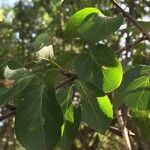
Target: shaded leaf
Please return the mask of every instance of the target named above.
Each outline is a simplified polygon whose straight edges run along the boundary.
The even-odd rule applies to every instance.
[[[72,52],[68,52],[70,51],[66,52],[65,52],[58,56],[55,61],[61,68],[69,70],[73,70],[74,68],[74,62],[77,55],[76,53]]]
[[[79,78],[85,81],[86,81],[90,74],[91,74],[92,66],[92,60],[89,54],[84,54],[77,56],[75,60],[75,69]]]
[[[124,76],[123,81],[120,87],[116,90],[113,102],[114,106],[117,108],[122,105],[121,104],[125,103],[129,108],[133,108],[139,110],[146,110],[150,108],[150,91],[149,93],[150,88],[149,75],[150,71],[150,67],[148,66],[139,66],[131,68],[129,71],[126,72]]]
[[[42,34],[41,34],[38,36],[33,44],[35,50],[37,51],[44,47],[44,46],[48,46],[51,45],[51,41],[49,35],[44,33]]]
[[[61,109],[56,99],[54,89],[52,85],[42,85],[35,79],[25,90],[25,91],[22,95],[22,101],[19,102],[16,115],[15,128],[15,130],[16,136],[18,140],[26,149],[33,150],[40,150],[42,149],[47,150],[52,149],[59,140],[61,135],[61,128],[63,121],[63,119]]]
[[[31,76],[27,76],[23,78],[22,78],[14,83],[14,85],[10,88],[3,91],[5,92],[0,93],[0,105],[2,105],[11,101],[17,96],[24,91],[24,90],[31,81],[33,79],[34,75],[29,75]]]
[[[13,70],[8,67],[10,66],[6,66],[6,68],[4,70],[4,77],[7,79],[16,80],[20,79],[24,77],[29,73],[25,68],[13,69]]]
[[[53,69],[49,69],[44,75],[43,78],[47,84],[48,83],[57,84],[58,83],[65,79],[65,78],[60,72],[58,69],[52,68]]]
[[[132,111],[132,119],[134,122],[134,126],[138,127],[140,130],[140,132],[142,140],[146,142],[147,140],[147,143],[150,139],[150,135],[148,131],[150,130],[150,112],[148,111],[134,111],[136,110]]]

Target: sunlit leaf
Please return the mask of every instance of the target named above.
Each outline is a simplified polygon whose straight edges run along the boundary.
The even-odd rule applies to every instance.
[[[89,7],[82,9],[73,14],[69,19],[67,23],[65,31],[65,35],[70,38],[72,38],[78,36],[79,36],[79,35],[78,31],[79,27],[86,17],[90,16],[89,15],[97,13],[102,14],[97,8]]]

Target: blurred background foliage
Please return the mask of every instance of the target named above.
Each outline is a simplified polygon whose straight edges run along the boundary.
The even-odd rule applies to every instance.
[[[18,63],[22,65],[26,65],[33,60],[34,52],[33,43],[35,39],[39,34],[43,33],[47,33],[51,38],[51,42],[54,48],[55,57],[59,55],[64,51],[74,51],[78,52],[81,50],[87,50],[89,46],[86,42],[82,41],[81,39],[67,40],[64,37],[63,31],[65,27],[65,23],[72,14],[78,10],[85,7],[96,7],[100,9],[105,15],[111,16],[118,15],[119,11],[113,5],[109,0],[65,0],[60,7],[54,5],[54,0],[0,0],[0,64],[3,64],[9,60],[14,59]],[[145,40],[140,43],[134,47],[125,50],[118,54],[118,50],[126,46],[130,43],[134,42],[141,34],[137,28],[133,26],[133,25],[129,20],[125,18],[124,22],[119,31],[114,34],[102,42],[107,44],[111,46],[116,53],[122,62],[123,66],[132,65],[144,64],[145,65],[150,65],[150,42]],[[114,135],[109,131],[102,137],[90,129],[86,127],[81,127],[78,133],[76,140],[71,149],[82,149],[89,150],[104,149],[115,150],[113,149],[124,150],[124,142],[122,138],[118,136]],[[118,0],[120,6],[142,25],[146,32],[150,32],[150,13],[149,0]],[[0,150],[17,150],[21,149],[16,141],[14,136],[13,123],[13,118],[10,118],[0,123]],[[7,108],[0,108],[1,116],[7,113]],[[133,143],[138,150],[137,143],[134,140]]]

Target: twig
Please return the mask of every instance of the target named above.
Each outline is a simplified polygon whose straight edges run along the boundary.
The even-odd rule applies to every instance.
[[[145,35],[147,35],[147,34],[140,24],[129,14],[123,10],[115,0],[110,0],[116,7],[121,13],[122,11],[123,16],[129,18],[136,27]]]
[[[124,51],[132,48],[133,47],[134,47],[141,42],[145,40],[148,40],[150,38],[146,36],[144,36],[137,39],[137,40],[131,43],[117,51],[118,56],[119,55]]]
[[[10,104],[7,104],[4,106],[10,110],[16,110],[16,107],[15,106]]]
[[[0,122],[1,122],[9,117],[14,116],[16,114],[16,110],[13,111],[5,115],[0,117]]]
[[[123,138],[124,138],[127,145],[126,144],[126,149],[128,150],[132,150],[132,149],[129,137],[128,130],[126,126],[126,124],[122,116],[121,117],[122,113],[121,110],[117,110],[119,111],[116,111],[117,116],[120,116],[118,118],[118,122],[121,128]]]
[[[65,80],[61,82],[57,85],[56,85],[55,89],[57,90],[66,86],[67,85],[71,84],[74,80],[78,78],[76,74],[73,75]]]
[[[118,128],[114,126],[110,126],[109,128],[109,132],[110,131],[114,134],[119,136],[122,137],[122,131]],[[135,134],[131,131],[129,131],[129,135],[131,136],[135,136]]]

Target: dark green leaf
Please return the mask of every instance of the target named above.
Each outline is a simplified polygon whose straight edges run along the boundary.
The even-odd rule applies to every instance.
[[[36,39],[33,45],[35,50],[37,51],[44,47],[44,46],[48,46],[51,45],[51,41],[49,35],[44,33],[42,34],[40,34]]]
[[[78,77],[82,80],[86,81],[86,80],[89,76],[91,74],[92,66],[92,60],[89,54],[83,54],[78,56],[77,56],[75,60],[75,67]]]
[[[59,91],[58,91],[56,96],[59,103],[60,104],[64,114],[65,114],[65,113],[70,106],[72,102],[72,88],[70,87],[68,88],[63,89]]]
[[[100,132],[102,135],[107,130],[111,122],[113,115],[112,105],[111,104],[108,97],[101,91],[93,85],[92,84],[88,84],[83,82],[77,81],[76,87],[80,93],[81,94],[82,112],[82,120],[89,126],[98,132]]]
[[[65,52],[63,53],[59,56],[57,57],[55,61],[56,61],[56,62],[61,68],[65,69],[70,70],[74,69],[74,62],[77,55],[76,53],[72,52]]]
[[[53,68],[49,70],[44,74],[43,80],[44,79],[46,83],[49,83],[56,84],[60,82],[65,79],[63,75],[62,75],[58,69]]]
[[[122,84],[121,85],[118,90],[116,90],[114,98],[113,103],[116,108],[120,106],[120,105],[124,103],[130,107],[128,108],[133,108],[139,110],[145,110],[150,108],[150,91],[149,93],[150,87],[149,79],[150,67],[148,66],[138,66],[132,68],[128,71],[125,73]]]
[[[22,95],[22,101],[20,101],[18,106],[16,115],[15,128],[16,136],[18,140],[26,149],[31,150],[43,150],[41,149],[47,150],[52,149],[59,140],[61,135],[61,128],[63,121],[62,112],[60,107],[56,99],[54,89],[52,85],[42,85],[36,79],[27,87]]]
[[[146,142],[147,140],[147,143],[150,139],[150,135],[149,133],[150,127],[150,111],[132,111],[132,119],[134,122],[134,126],[139,127],[142,140]]]
[[[123,21],[123,17],[120,15],[116,17],[107,17],[103,15],[97,14],[94,15],[89,18],[91,19],[86,19],[84,20],[79,28],[79,32],[82,38],[86,39],[88,41],[94,42],[98,42],[98,41],[106,38],[111,34],[118,30],[121,25]]]
[[[33,79],[34,75],[30,75],[32,76],[27,76],[21,79],[14,83],[13,87],[9,89],[5,90],[3,91],[5,92],[1,92],[0,95],[0,105],[2,105],[11,101],[22,92],[31,81]]]

